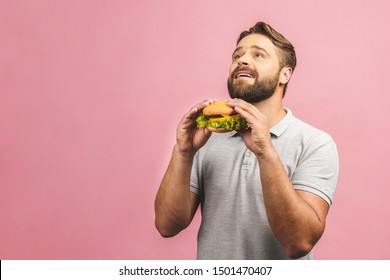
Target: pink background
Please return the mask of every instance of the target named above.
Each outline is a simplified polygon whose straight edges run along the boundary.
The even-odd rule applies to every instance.
[[[173,239],[162,239],[154,228],[154,197],[170,156],[175,139],[175,128],[182,114],[197,102],[206,98],[227,98],[226,81],[230,59],[238,33],[260,20],[264,20],[280,31],[296,45],[298,66],[291,80],[284,103],[298,117],[330,133],[338,144],[341,165],[339,185],[329,216],[326,232],[315,249],[316,259],[390,259],[390,230],[389,181],[390,153],[389,96],[390,35],[389,2],[385,0],[355,1],[258,1],[180,1],[71,0],[65,1],[39,0],[0,0],[0,259],[194,259],[196,254],[196,235],[200,219],[199,212],[192,226]]]

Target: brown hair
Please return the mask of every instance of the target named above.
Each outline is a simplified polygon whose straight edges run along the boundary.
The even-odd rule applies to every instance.
[[[290,41],[286,39],[283,35],[278,32],[269,25],[265,23],[260,21],[258,22],[252,27],[247,31],[243,31],[240,35],[237,41],[237,44],[245,37],[251,34],[261,34],[269,38],[275,46],[279,49],[280,53],[280,69],[284,67],[291,67],[293,72],[295,68],[297,61],[294,47]],[[284,88],[283,95],[284,97],[287,87],[288,82]]]

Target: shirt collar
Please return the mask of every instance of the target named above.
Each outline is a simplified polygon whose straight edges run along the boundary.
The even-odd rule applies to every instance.
[[[270,133],[275,136],[278,137],[283,134],[283,132],[287,130],[288,126],[289,126],[293,119],[293,115],[290,109],[286,108],[284,108],[286,112],[286,115],[277,123],[270,129]]]

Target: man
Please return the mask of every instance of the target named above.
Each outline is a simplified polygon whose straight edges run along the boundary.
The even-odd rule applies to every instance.
[[[338,175],[338,155],[335,143],[329,135],[295,118],[290,110],[284,108],[282,102],[287,86],[296,64],[295,50],[291,43],[266,23],[260,22],[249,30],[241,33],[234,51],[228,79],[229,100],[228,105],[246,119],[249,129],[222,133],[212,133],[205,128],[197,128],[195,120],[204,108],[214,101],[209,99],[199,103],[184,115],[177,128],[177,141],[168,167],[157,194],[155,203],[156,227],[163,237],[174,236],[189,225],[199,205],[202,211],[202,220],[198,236],[198,259],[311,259],[313,248],[324,232],[327,214],[335,191]]]

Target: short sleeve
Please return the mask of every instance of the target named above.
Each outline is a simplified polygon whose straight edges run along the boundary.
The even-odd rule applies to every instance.
[[[305,147],[291,180],[293,185],[296,190],[301,190],[313,193],[321,197],[331,206],[336,187],[339,173],[339,159],[336,145],[331,136],[325,133],[320,133],[310,139]]]

